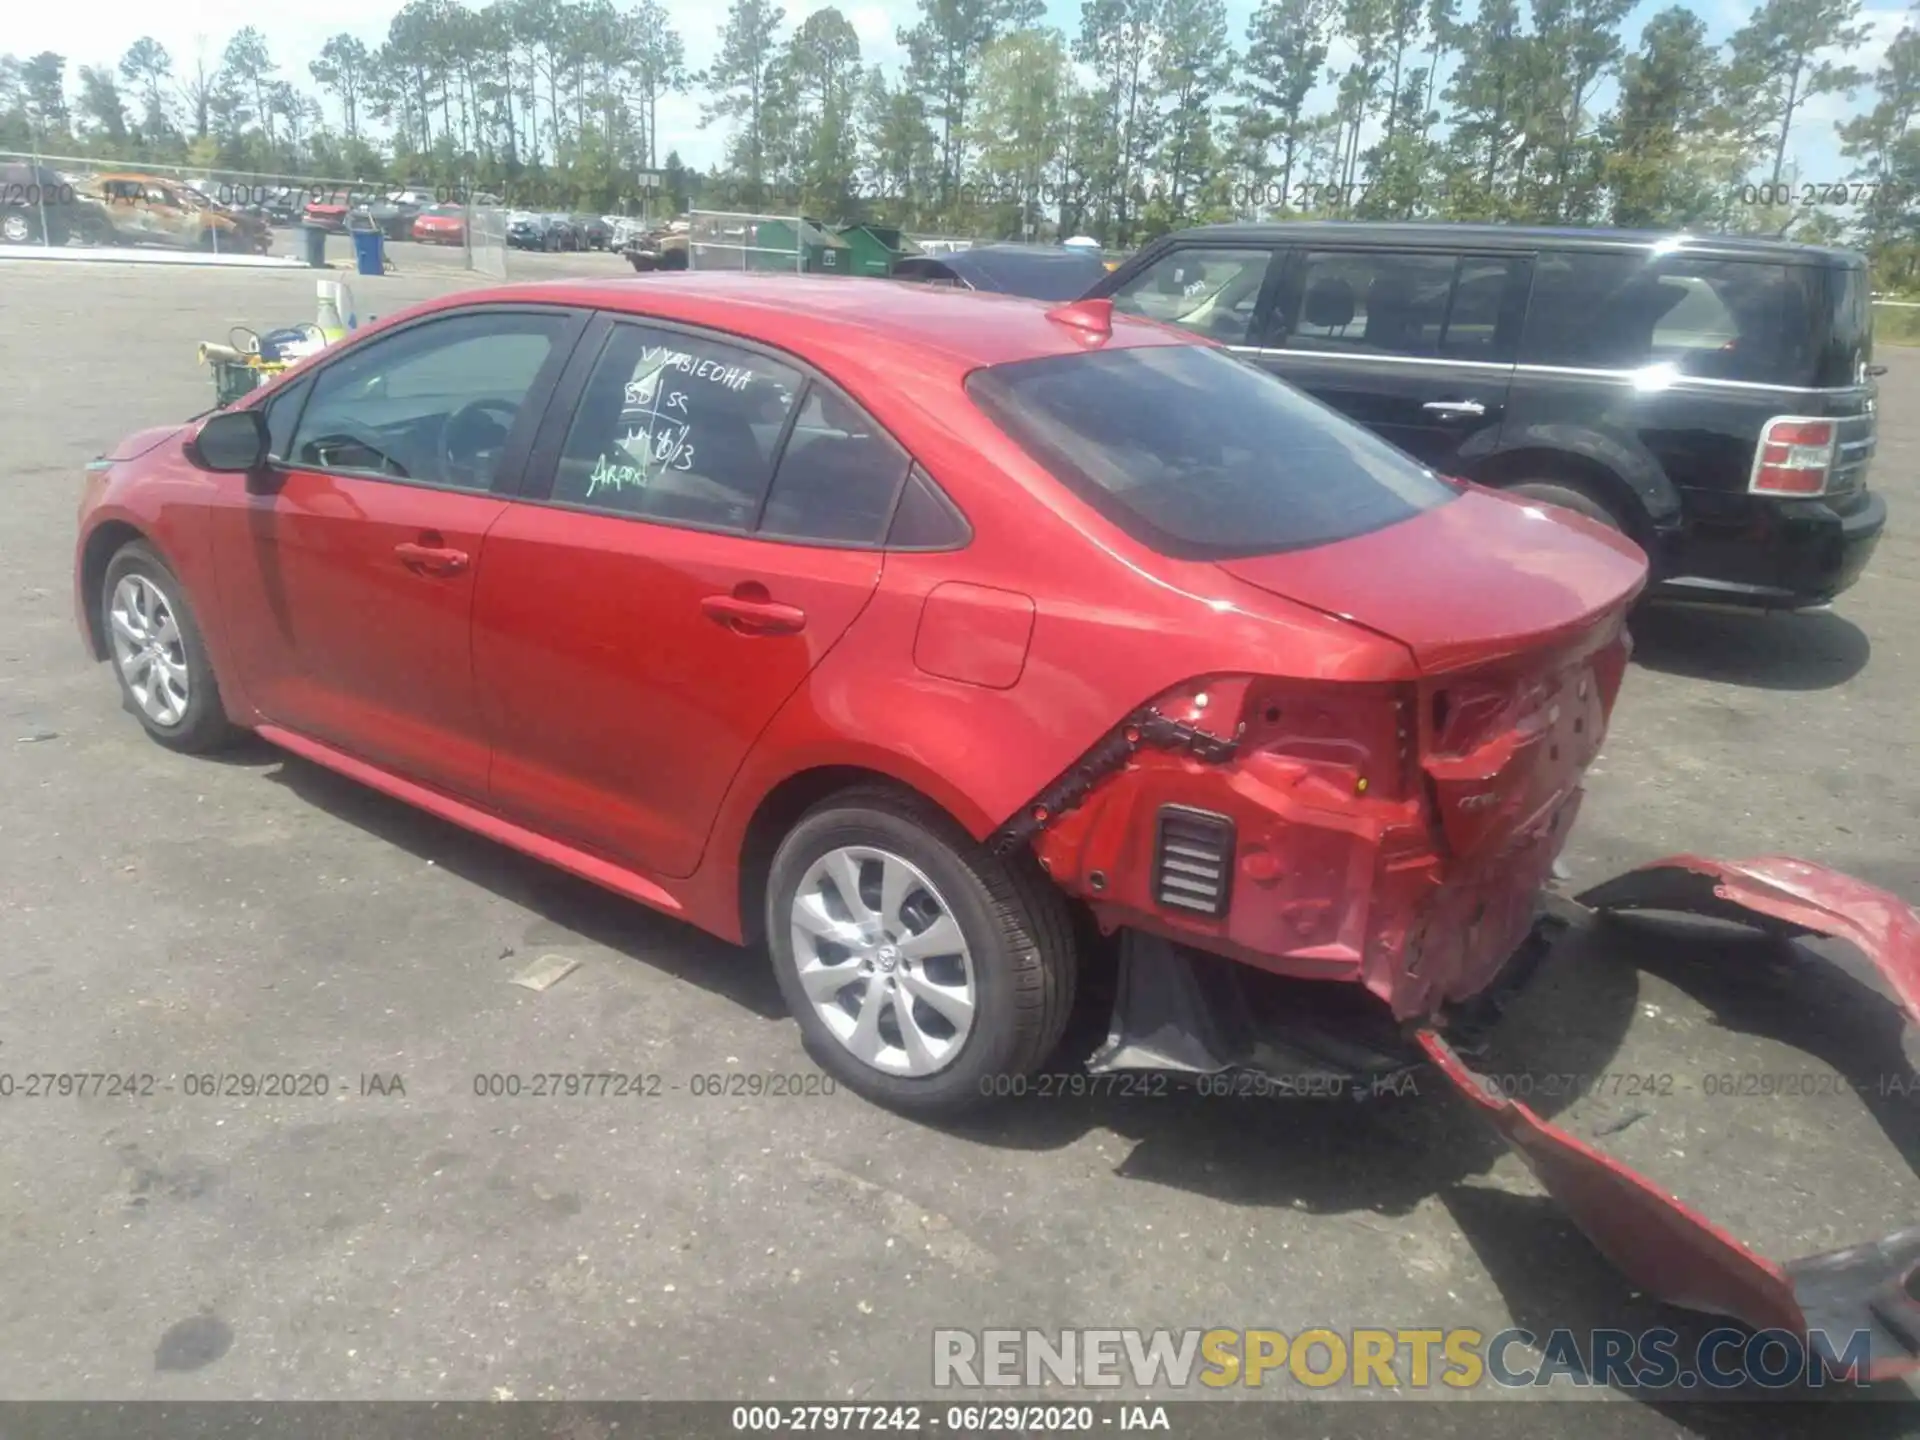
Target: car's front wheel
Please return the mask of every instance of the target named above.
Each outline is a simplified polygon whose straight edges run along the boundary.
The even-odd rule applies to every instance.
[[[1057,1045],[1071,1009],[1077,971],[1067,904],[1027,856],[998,859],[927,802],[886,788],[844,791],[808,813],[779,846],[768,877],[766,929],[779,983],[814,1058],[835,1077],[872,1100],[908,1111],[950,1112],[1008,1092],[1004,1080],[1031,1075]]]
[[[149,546],[135,540],[117,552],[107,567],[101,597],[101,620],[123,696],[148,733],[163,745],[188,753],[203,753],[223,747],[238,734],[226,716],[205,642],[180,581]]]

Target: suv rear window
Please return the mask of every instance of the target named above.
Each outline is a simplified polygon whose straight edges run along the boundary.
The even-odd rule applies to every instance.
[[[1179,345],[1122,349],[1017,362],[977,371],[968,380],[969,393],[989,416],[1076,494],[1137,540],[1173,557],[1207,559],[1263,554],[1330,543],[1386,527],[1452,499],[1458,492],[1402,452],[1264,371],[1214,347]]]
[[[1682,375],[1791,386],[1832,385],[1822,354],[1835,302],[1826,289],[1826,276],[1842,273],[1827,267],[1669,255],[1561,252],[1538,255],[1520,359],[1529,364],[1628,370],[1666,364]]]

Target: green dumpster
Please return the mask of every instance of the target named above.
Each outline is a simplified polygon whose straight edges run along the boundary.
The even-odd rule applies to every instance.
[[[836,233],[848,248],[850,264],[849,273],[856,275],[886,277],[891,275],[896,261],[909,251],[909,246],[901,231],[895,228],[871,224],[851,224],[839,228]]]
[[[850,274],[850,249],[846,241],[828,231],[819,221],[802,217],[799,221],[780,219],[759,221],[742,257],[742,268],[816,274]]]

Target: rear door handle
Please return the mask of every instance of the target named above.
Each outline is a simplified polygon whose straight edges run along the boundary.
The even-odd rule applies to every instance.
[[[406,542],[395,546],[395,554],[408,569],[421,573],[438,576],[450,576],[462,572],[468,565],[469,557],[467,553],[456,549]]]
[[[804,629],[805,612],[792,606],[727,594],[706,596],[701,602],[701,608],[708,617],[738,632],[748,634],[792,634]]]
[[[1438,401],[1426,402],[1422,407],[1425,411],[1442,419],[1465,418],[1478,418],[1486,415],[1486,407],[1480,402],[1472,400]]]

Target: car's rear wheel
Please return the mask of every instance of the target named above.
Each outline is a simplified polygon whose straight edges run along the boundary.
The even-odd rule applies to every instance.
[[[928,802],[887,788],[844,791],[806,814],[773,857],[767,889],[766,929],[778,979],[813,1058],[847,1086],[882,1104],[917,1112],[954,1111],[996,1094],[996,1079],[1032,1074],[1057,1045],[1071,1009],[1076,973],[1073,933],[1066,904],[1028,857],[997,859]]]
[[[1505,492],[1574,511],[1624,534],[1625,527],[1616,513],[1585,485],[1575,481],[1557,480],[1553,481],[1526,482],[1505,487]]]
[[[40,224],[32,211],[22,207],[12,207],[0,212],[0,242],[19,245],[39,243],[40,238]]]
[[[239,732],[227,719],[205,643],[180,581],[149,546],[135,540],[117,552],[107,567],[100,600],[102,625],[125,701],[151,736],[165,746],[187,753],[205,753],[230,743]]]

